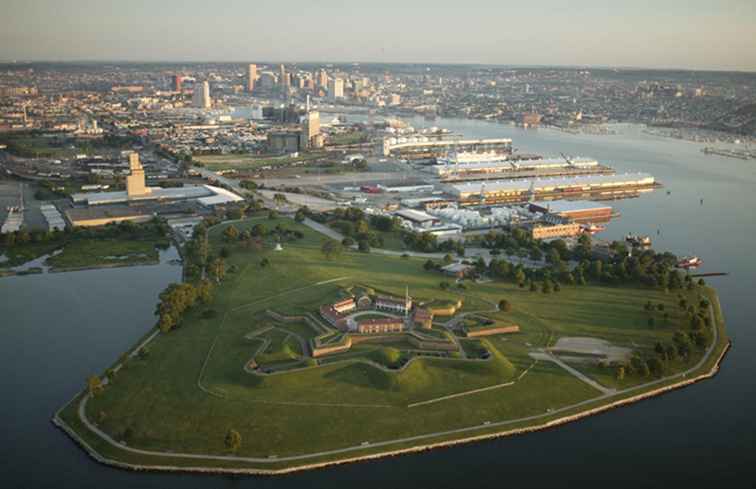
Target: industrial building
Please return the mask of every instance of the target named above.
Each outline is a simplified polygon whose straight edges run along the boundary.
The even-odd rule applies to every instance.
[[[298,152],[300,149],[300,138],[301,136],[299,131],[281,131],[277,132],[270,132],[267,136],[267,143],[269,151],[276,154],[289,154]]]
[[[149,222],[155,216],[146,209],[136,206],[107,206],[105,207],[96,207],[74,208],[66,210],[65,214],[73,226],[78,227],[89,227],[102,226],[111,223],[116,223],[126,221],[137,223]]]
[[[501,155],[487,154],[480,158],[471,159],[467,156],[460,160],[460,157],[442,158],[437,160],[438,164],[431,166],[428,170],[439,177],[445,177],[453,175],[475,175],[521,171],[568,169],[574,168],[581,169],[591,169],[599,167],[598,161],[594,159],[581,157],[572,159],[568,161],[564,159],[542,159],[510,160]]]
[[[566,223],[568,224],[545,225],[536,224],[528,226],[532,239],[548,239],[568,237],[573,237],[579,235],[582,231],[581,225],[577,223]]]
[[[566,220],[579,223],[600,222],[606,222],[610,220],[612,216],[612,207],[607,205],[592,201],[584,201],[555,201],[532,203],[528,206],[530,211],[544,214],[544,219],[550,222],[556,223]]]
[[[402,209],[394,213],[394,215],[406,221],[409,221],[414,227],[427,229],[432,227],[435,225],[441,223],[439,219],[431,215],[424,212],[410,209]]]
[[[473,139],[469,140],[457,139],[446,139],[430,138],[426,136],[415,136],[413,137],[395,137],[385,138],[380,142],[379,152],[385,156],[391,156],[411,160],[433,159],[443,157],[452,152],[492,152],[500,154],[511,154],[512,140],[507,138],[483,139]]]
[[[529,180],[505,180],[459,183],[450,186],[450,193],[463,202],[476,199],[487,203],[501,201],[514,201],[522,199],[530,193],[537,194],[563,193],[567,195],[571,193],[597,192],[627,188],[633,188],[652,187],[655,183],[654,177],[647,173],[628,173],[619,175],[591,175],[571,177],[544,178]]]
[[[224,189],[208,185],[195,185],[173,188],[151,187],[146,186],[144,170],[140,163],[138,154],[133,152],[129,156],[130,174],[127,178],[126,191],[92,192],[75,193],[70,196],[74,204],[91,206],[154,201],[197,200],[205,206],[211,206],[240,201],[244,198]]]

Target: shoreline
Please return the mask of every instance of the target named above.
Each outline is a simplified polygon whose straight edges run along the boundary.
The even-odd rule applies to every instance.
[[[71,400],[56,411],[51,422],[65,433],[94,460],[105,465],[132,471],[173,472],[216,474],[257,475],[273,476],[332,466],[449,447],[510,436],[515,436],[549,429],[627,405],[663,395],[668,392],[683,388],[714,377],[719,371],[726,355],[732,346],[732,340],[728,340],[711,368],[693,377],[637,394],[541,423],[535,425],[425,444],[340,459],[293,466],[279,469],[207,467],[202,466],[152,465],[133,464],[112,459],[102,455],[79,436],[77,432],[62,419],[61,412],[82,395],[84,391],[77,393]],[[177,454],[161,453],[161,456],[169,457]],[[202,454],[192,458],[202,459]],[[270,459],[270,463],[275,463],[276,459]]]

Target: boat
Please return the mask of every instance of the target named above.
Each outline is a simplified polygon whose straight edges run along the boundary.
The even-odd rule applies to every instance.
[[[643,236],[628,234],[625,238],[626,242],[633,246],[644,247],[651,246],[652,242],[650,236]]]
[[[697,268],[702,265],[703,261],[699,257],[695,256],[687,256],[680,259],[677,264],[677,268],[689,269],[693,268],[693,269]]]
[[[607,227],[601,225],[595,224],[583,224],[585,225],[581,225],[581,232],[592,235],[594,235],[605,230],[606,228]]]

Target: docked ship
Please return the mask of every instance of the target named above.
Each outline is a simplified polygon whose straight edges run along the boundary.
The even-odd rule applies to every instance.
[[[652,242],[650,236],[641,236],[629,234],[625,236],[625,241],[632,246],[637,247],[646,247],[651,246]]]
[[[607,227],[601,225],[595,224],[585,224],[581,226],[581,232],[592,235],[594,235],[605,230],[606,228]]]
[[[688,256],[684,257],[678,261],[677,266],[678,268],[689,269],[693,269],[697,268],[702,265],[703,261],[699,257],[695,256]]]

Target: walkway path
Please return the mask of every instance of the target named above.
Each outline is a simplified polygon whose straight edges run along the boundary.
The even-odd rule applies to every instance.
[[[582,381],[598,390],[604,394],[613,394],[617,390],[605,387],[564,362],[557,357],[550,353],[542,352],[532,352],[528,355],[537,360],[541,360],[553,362],[555,363]]]

